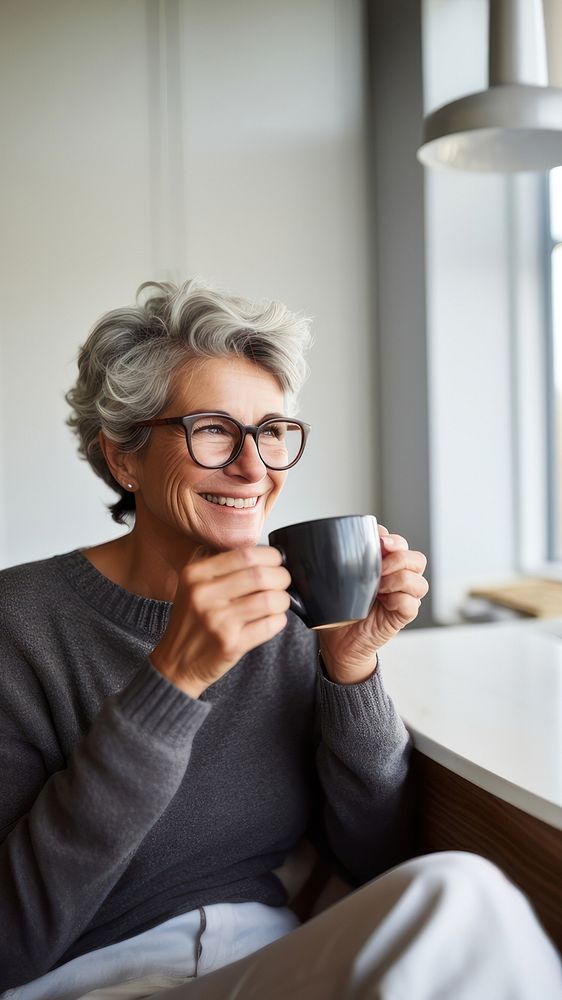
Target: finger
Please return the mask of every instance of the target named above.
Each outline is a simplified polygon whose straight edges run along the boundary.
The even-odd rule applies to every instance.
[[[388,536],[389,532],[387,528],[383,525],[382,524],[378,524],[379,535],[382,539],[383,536]]]
[[[284,629],[287,623],[287,614],[282,614],[272,615],[266,618],[248,624],[241,630],[240,639],[243,648],[247,651],[252,649],[268,641]]]
[[[381,569],[381,575],[384,576],[402,570],[410,570],[416,573],[422,574],[425,570],[427,566],[427,558],[423,553],[408,549],[394,552],[384,556]]]
[[[237,599],[231,606],[239,621],[243,621],[244,625],[250,622],[260,620],[272,615],[279,615],[289,610],[290,604],[290,599],[286,590],[267,591]]]
[[[403,550],[407,550],[409,547],[407,540],[398,534],[389,534],[382,537],[381,540],[386,550],[390,551]]]
[[[402,593],[420,599],[426,596],[429,588],[429,585],[425,578],[416,573],[407,570],[403,570],[384,577],[381,581],[378,592],[379,594]]]
[[[188,565],[187,570],[191,581],[208,580],[227,575],[243,569],[259,566],[281,566],[282,562],[281,552],[270,546],[252,546],[221,553]]]
[[[197,602],[203,607],[210,607],[214,605],[226,604],[236,599],[252,594],[257,594],[268,591],[286,592],[291,582],[291,577],[287,569],[281,566],[256,565],[232,573],[228,575],[213,578],[196,584],[193,593],[197,592]]]
[[[377,600],[382,604],[386,611],[394,613],[405,623],[411,622],[418,616],[421,600],[407,595],[394,593],[377,596]]]

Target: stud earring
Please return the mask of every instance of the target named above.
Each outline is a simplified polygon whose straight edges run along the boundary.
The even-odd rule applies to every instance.
[[[130,490],[134,490],[134,485],[131,483],[126,483],[126,488]]]

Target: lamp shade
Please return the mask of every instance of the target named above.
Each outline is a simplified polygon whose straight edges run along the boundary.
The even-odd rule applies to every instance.
[[[416,156],[424,165],[432,167],[451,167],[465,170],[505,172],[547,170],[562,164],[562,88],[547,86],[546,51],[542,0],[490,0],[489,43],[489,89],[468,95],[442,106],[425,118],[422,144]]]
[[[418,158],[424,165],[434,167],[451,167],[465,170],[509,172],[520,171],[547,170],[562,164],[562,89],[553,87],[513,84],[492,87],[457,100],[438,109],[424,120],[423,143],[418,152]]]

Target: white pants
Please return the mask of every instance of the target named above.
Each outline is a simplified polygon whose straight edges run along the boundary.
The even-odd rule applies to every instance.
[[[562,966],[553,945],[545,935],[525,897],[490,863],[473,854],[449,852],[413,859],[354,892],[295,930],[290,929],[270,944],[220,968],[236,936],[212,922],[201,936],[202,951],[196,978],[170,988],[173,978],[154,976],[135,978],[83,994],[81,1000],[142,1000],[294,1000],[562,1000]],[[284,930],[271,927],[270,940]],[[266,933],[255,927],[256,943]]]
[[[527,900],[492,864],[473,854],[449,852],[413,859],[361,888],[291,933],[246,958],[173,989],[147,994],[159,1000],[392,1000],[562,1000],[562,967],[555,949],[542,930]],[[140,990],[136,997],[148,996]]]
[[[260,949],[299,926],[299,920],[289,908],[267,906],[256,902],[219,903],[183,913],[128,939],[84,954],[24,985],[1,993],[0,1000],[76,1000],[85,996],[104,999],[145,996],[149,993],[186,982],[191,978],[218,969]],[[199,943],[204,944],[204,955],[199,948]]]

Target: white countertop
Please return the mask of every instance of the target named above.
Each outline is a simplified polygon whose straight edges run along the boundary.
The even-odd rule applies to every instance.
[[[411,630],[396,637],[381,652],[381,665],[385,686],[412,735],[417,748],[427,756],[493,794],[562,831],[562,619],[534,620]]]

